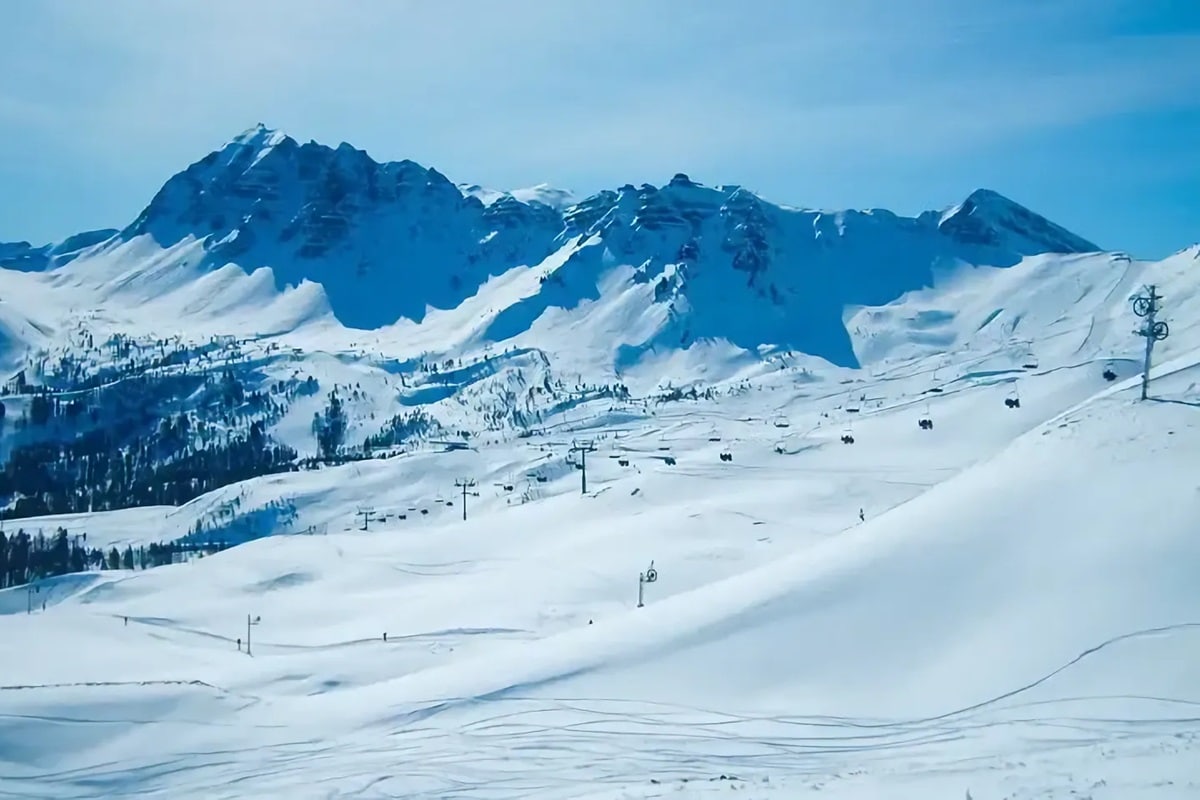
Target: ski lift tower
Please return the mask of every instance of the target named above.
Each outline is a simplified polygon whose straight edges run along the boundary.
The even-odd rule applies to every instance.
[[[1131,301],[1134,313],[1145,320],[1141,328],[1134,331],[1135,335],[1144,337],[1146,342],[1141,390],[1141,399],[1146,400],[1148,396],[1153,345],[1157,341],[1162,341],[1169,337],[1169,325],[1164,321],[1156,320],[1156,315],[1161,308],[1158,302],[1164,298],[1156,293],[1156,286],[1152,284],[1144,288],[1145,294],[1134,296]]]
[[[637,608],[644,608],[644,588],[645,584],[657,582],[658,577],[658,573],[654,565],[654,561],[652,560],[647,570],[639,573],[638,598]]]
[[[254,616],[252,620],[251,614],[247,614],[246,621],[247,628],[246,639],[246,653],[249,657],[251,654],[251,631],[252,627],[261,624],[261,616]]]
[[[462,517],[463,521],[467,521],[467,503],[468,493],[472,496],[478,496],[478,493],[471,490],[476,486],[476,481],[468,478],[462,478],[455,481],[455,486],[461,490],[462,498]]]
[[[374,510],[371,506],[359,506],[354,515],[362,517],[362,526],[360,530],[366,531],[369,530],[369,523]]]
[[[571,454],[580,453],[580,461],[579,466],[581,473],[581,494],[586,494],[587,490],[586,467],[586,457],[587,453],[596,451],[594,442],[589,441],[581,444],[573,443],[569,451]]]

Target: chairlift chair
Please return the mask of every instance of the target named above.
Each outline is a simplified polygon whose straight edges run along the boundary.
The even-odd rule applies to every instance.
[[[841,443],[849,445],[856,443],[854,438],[851,426],[847,425],[841,436]]]
[[[1017,386],[1014,384],[1013,388],[1009,395],[1004,400],[1006,407],[1010,409],[1018,409],[1021,407],[1019,393]]]
[[[774,427],[781,428],[786,428],[790,426],[789,420],[785,416],[780,415],[780,416],[775,417],[772,423]]]
[[[923,430],[933,430],[933,422],[929,403],[925,404],[924,414],[918,421],[919,428]]]
[[[1107,364],[1102,376],[1106,382],[1112,382],[1116,380],[1117,376],[1112,367],[1112,363],[1111,362]]]

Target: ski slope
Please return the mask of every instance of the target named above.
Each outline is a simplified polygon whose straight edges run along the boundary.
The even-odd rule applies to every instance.
[[[532,442],[356,465],[254,482],[311,480],[288,488],[301,508],[330,517],[326,534],[270,537],[188,563],[137,573],[101,573],[57,587],[45,609],[27,615],[25,590],[0,592],[0,789],[20,797],[352,797],[609,798],[745,796],[792,797],[818,789],[839,798],[894,797],[1191,797],[1200,786],[1197,586],[1199,491],[1191,465],[1200,440],[1200,351],[1161,364],[1152,402],[1136,403],[1136,374],[1109,386],[1098,379],[1096,363],[1023,376],[1019,411],[1003,407],[1010,386],[981,379],[928,401],[936,429],[921,432],[893,374],[866,388],[883,399],[853,420],[854,447],[836,440],[844,425],[811,399],[811,427],[793,410],[794,446],[781,455],[760,395],[611,429],[589,461],[589,493],[580,497],[575,471],[547,483],[546,496],[518,505],[488,482],[551,442]],[[358,503],[399,508],[440,499],[443,510],[352,530]],[[472,467],[480,479],[463,522],[450,480]],[[637,575],[653,559],[660,576],[636,609]],[[238,651],[248,613],[262,620],[251,628],[253,656]],[[651,456],[673,453],[674,468]]]

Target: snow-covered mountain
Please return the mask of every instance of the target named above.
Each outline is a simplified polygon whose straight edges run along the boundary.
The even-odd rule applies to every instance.
[[[119,231],[111,229],[83,232],[70,237],[61,242],[35,247],[28,242],[0,243],[0,264],[3,268],[27,271],[43,271],[50,268],[64,265],[89,248],[112,239]]]
[[[651,348],[683,349],[697,340],[725,341],[750,352],[762,346],[796,349],[851,367],[856,361],[840,319],[845,305],[880,305],[932,282],[933,269],[965,263],[1007,266],[1034,254],[1092,252],[1101,249],[993,192],[980,190],[950,209],[905,219],[885,211],[819,211],[783,208],[737,186],[705,187],[679,174],[662,187],[627,185],[571,204],[567,195],[544,186],[505,194],[455,184],[435,170],[408,161],[379,163],[349,145],[304,144],[260,124],[171,178],[138,218],[74,265],[73,278],[104,290],[149,297],[173,287],[184,268],[203,274],[233,264],[249,273],[266,267],[277,290],[314,283],[321,289],[307,301],[315,310],[327,305],[342,326],[373,330],[403,320],[421,324],[432,309],[455,310],[493,278],[534,269],[539,283],[521,287],[517,296],[489,298],[491,324],[474,331],[480,341],[503,342],[526,332],[552,308],[578,319],[593,313],[636,315],[644,320],[617,348],[601,341],[587,344],[608,349],[615,363],[624,363]],[[151,246],[173,253],[190,241],[200,245],[175,258],[151,257]]]
[[[819,211],[780,207],[740,187],[704,187],[679,174],[662,186],[625,186],[580,200],[545,186],[502,192],[455,182],[411,162],[379,164],[349,146],[303,145],[259,126],[172,178],[132,224],[49,246],[0,244],[0,702],[0,794],[25,797],[529,798],[533,800],[825,796],[837,798],[1184,798],[1200,793],[1197,584],[1199,494],[1190,468],[1200,436],[1200,245],[1153,263],[1099,248],[991,191],[910,219],[882,211]],[[1162,298],[1150,401],[1138,401],[1144,343],[1129,299],[1150,283]]]

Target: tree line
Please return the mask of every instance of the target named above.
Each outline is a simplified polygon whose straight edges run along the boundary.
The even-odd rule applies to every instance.
[[[106,550],[86,545],[86,533],[72,535],[64,528],[60,527],[49,537],[40,530],[32,535],[22,529],[12,532],[0,531],[0,588],[21,586],[45,578],[94,570],[122,570],[147,569],[174,563],[178,554],[200,550],[211,552],[226,549],[224,542],[198,547],[172,542],[141,545],[135,549],[129,544],[121,551],[115,546]]]
[[[40,394],[31,399],[26,431],[21,434],[0,471],[0,498],[12,498],[2,517],[10,519],[57,514],[102,511],[149,505],[180,505],[206,492],[257,476],[298,469],[296,451],[267,437],[266,426],[283,415],[287,405],[270,397],[281,389],[272,386],[271,393],[248,391],[230,370],[206,380],[183,376],[169,377],[151,385],[126,384],[118,389],[99,418],[94,407],[85,415],[82,403]],[[173,397],[191,395],[198,390],[202,395],[195,410],[159,416],[149,409]],[[52,423],[64,426],[64,430],[35,435]]]

